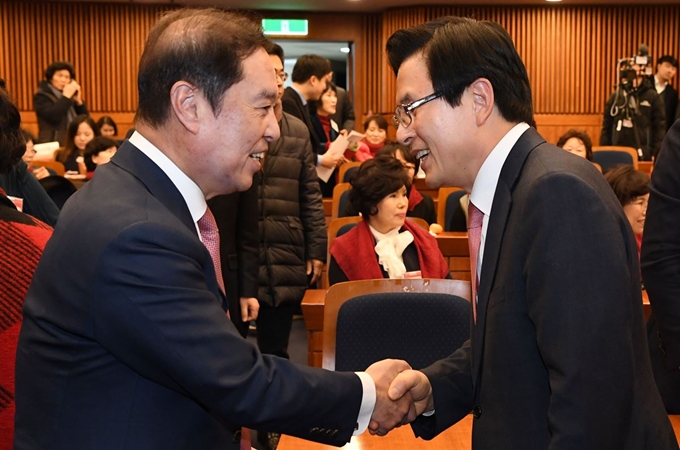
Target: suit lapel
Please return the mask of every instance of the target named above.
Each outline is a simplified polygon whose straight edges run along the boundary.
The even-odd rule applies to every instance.
[[[179,191],[167,176],[156,164],[137,148],[127,140],[121,145],[114,158],[110,161],[137,178],[156,199],[157,199],[191,231],[195,235],[197,235],[195,224],[184,199]]]
[[[509,214],[511,209],[513,191],[520,177],[522,169],[528,156],[533,149],[546,141],[531,127],[520,138],[512,148],[502,168],[494,196],[485,242],[478,296],[477,313],[477,324],[473,327],[472,342],[472,381],[476,388],[482,363],[488,301],[495,280],[498,267],[498,261]]]

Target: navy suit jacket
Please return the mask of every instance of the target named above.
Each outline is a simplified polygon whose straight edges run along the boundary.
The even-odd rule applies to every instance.
[[[320,137],[315,131],[307,105],[303,104],[299,94],[292,88],[289,87],[284,90],[282,98],[282,105],[284,112],[292,115],[303,121],[309,130],[312,148],[315,154],[321,154],[326,151],[321,151],[321,141]]]
[[[209,253],[197,236],[195,225],[181,194],[158,166],[129,142],[124,143],[111,163],[98,169],[96,176],[67,202],[53,235],[44,252],[27,295],[17,352],[15,449],[112,449],[202,450],[240,448],[235,431],[242,426],[286,433],[337,445],[347,442],[353,432],[363,393],[358,376],[297,366],[284,359],[261,355],[255,346],[240,337],[227,317]]]
[[[477,322],[471,328],[471,339],[454,354],[424,370],[433,387],[435,415],[418,419],[414,424],[415,433],[429,439],[473,411],[474,416],[472,441],[474,450],[508,449],[527,450],[591,450],[678,449],[677,442],[653,380],[645,335],[636,242],[629,223],[611,188],[591,163],[545,142],[533,128],[525,131],[509,153],[498,180],[487,230],[478,295]]]

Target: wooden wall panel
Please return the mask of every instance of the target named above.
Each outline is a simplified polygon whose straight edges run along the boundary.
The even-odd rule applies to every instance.
[[[382,14],[381,42],[376,42],[373,35],[366,35],[366,45],[372,48],[373,61],[369,61],[367,85],[370,92],[385,86],[386,95],[378,99],[363,92],[365,102],[375,105],[374,110],[386,113],[394,109],[395,80],[391,70],[384,71],[386,78],[376,79],[373,74],[378,73],[385,60],[376,49],[381,48],[383,53],[387,39],[396,30],[446,15],[456,15],[497,22],[507,29],[526,65],[532,87],[536,114],[545,115],[554,114],[558,115],[603,114],[605,103],[617,80],[616,59],[633,56],[642,42],[648,44],[653,60],[664,54],[680,55],[680,5],[659,6],[538,6],[532,7],[510,6],[486,6],[416,7],[388,10]],[[677,76],[673,83],[677,89],[679,84]]]

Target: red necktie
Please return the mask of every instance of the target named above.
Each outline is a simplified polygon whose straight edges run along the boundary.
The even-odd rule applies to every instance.
[[[481,236],[484,214],[471,202],[469,202],[468,213],[468,235],[471,270],[472,300],[473,319],[476,324],[477,293],[479,286],[479,278],[477,272],[478,255],[481,242]]]
[[[224,282],[222,276],[220,253],[220,240],[219,231],[214,216],[208,207],[206,211],[199,221],[197,222],[203,243],[208,250],[212,258],[218,284],[223,293],[225,292]],[[243,427],[241,430],[240,450],[251,450],[250,429]]]
[[[206,211],[199,221],[197,222],[203,243],[208,250],[212,258],[218,283],[223,293],[225,292],[224,282],[222,276],[220,253],[220,242],[219,231],[214,216],[208,207]]]

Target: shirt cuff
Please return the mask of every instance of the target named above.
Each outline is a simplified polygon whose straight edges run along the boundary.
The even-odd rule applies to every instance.
[[[362,401],[355,429],[353,435],[360,435],[367,429],[376,403],[376,391],[375,384],[371,376],[364,372],[356,372],[356,375],[360,378],[362,385]]]
[[[316,163],[317,167],[319,165],[321,165],[322,160],[323,156],[324,155],[317,155],[317,159]]]

